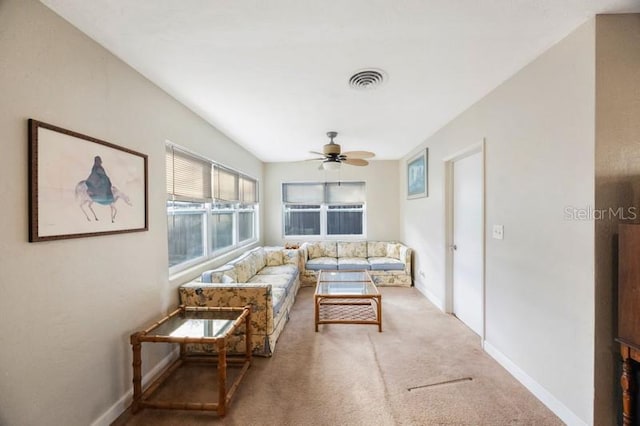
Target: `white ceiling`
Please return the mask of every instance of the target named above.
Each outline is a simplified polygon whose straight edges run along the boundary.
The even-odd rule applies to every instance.
[[[340,132],[336,140],[344,150],[374,150],[377,159],[398,159],[596,13],[640,12],[638,0],[232,0],[41,0],[42,2],[265,162],[301,160],[312,157],[307,151],[320,149],[328,140],[324,134],[331,129]],[[347,80],[357,70],[370,67],[381,68],[388,74],[387,82],[375,90],[361,91],[350,88]]]

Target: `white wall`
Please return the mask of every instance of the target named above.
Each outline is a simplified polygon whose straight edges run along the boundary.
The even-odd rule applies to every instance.
[[[131,351],[128,339],[130,334],[166,312],[177,303],[177,284],[170,284],[168,277],[164,145],[169,140],[262,179],[262,163],[38,2],[30,0],[1,0],[0,5],[0,121],[2,152],[0,156],[0,197],[4,202],[0,231],[0,425],[88,425],[95,421],[131,389]],[[126,234],[35,243],[28,243],[28,195],[27,118],[34,118],[149,154],[149,231]],[[152,349],[146,347],[143,361],[146,371],[168,352],[161,344]]]
[[[490,236],[493,223],[504,225],[504,240],[486,239],[486,349],[569,424],[593,423],[594,337],[594,222],[565,219],[565,207],[587,208],[594,205],[595,20],[591,20],[542,55],[442,129],[405,158],[404,162],[419,149],[429,148],[430,196],[426,198],[401,201],[401,239],[415,249],[416,285],[442,307],[445,295],[445,248],[443,159],[486,138],[486,234]],[[399,172],[402,187],[405,181],[403,166]],[[419,275],[420,269],[426,273],[423,280]]]
[[[281,183],[291,181],[297,182],[310,181],[366,181],[367,211],[367,240],[399,240],[399,210],[397,204],[400,185],[398,177],[398,161],[370,161],[369,166],[363,167],[344,165],[340,172],[332,171],[319,171],[317,162],[273,163],[266,163],[264,169],[264,234],[265,245],[280,245],[284,243],[282,226]]]

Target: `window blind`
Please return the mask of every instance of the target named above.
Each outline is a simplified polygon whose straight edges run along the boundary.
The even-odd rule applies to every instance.
[[[238,180],[238,174],[232,171],[218,165],[214,165],[214,198],[218,201],[235,202],[239,201]]]
[[[240,189],[241,187],[240,201],[245,204],[253,204],[257,203],[258,199],[257,194],[257,183],[255,180],[245,176],[240,176]]]
[[[366,202],[366,190],[364,182],[328,182],[326,189],[326,203],[343,204],[358,204]]]
[[[173,200],[186,201],[208,202],[213,200],[231,203],[241,202],[245,204],[254,204],[258,202],[257,185],[257,180],[220,165],[187,152],[169,143],[166,147],[166,188],[168,196]]]
[[[207,201],[212,198],[211,185],[211,167],[210,163],[180,150],[174,146],[167,146],[166,155],[166,165],[167,169],[166,176],[167,193],[173,200],[190,201]]]
[[[291,204],[321,204],[324,200],[324,183],[283,183],[283,202]]]
[[[326,183],[283,183],[283,202],[289,204],[320,204],[324,203],[337,204],[360,204],[366,202],[366,189],[365,182],[328,182]]]

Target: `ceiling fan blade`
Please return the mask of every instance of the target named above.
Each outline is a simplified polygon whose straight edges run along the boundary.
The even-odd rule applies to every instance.
[[[320,157],[322,158],[314,158],[306,159],[303,161],[312,161],[325,160],[325,157]]]
[[[342,162],[350,165],[359,166],[365,166],[369,164],[369,162],[363,159],[353,158],[348,158]]]
[[[316,155],[324,156],[325,154],[315,151],[309,151],[309,153]]]
[[[344,155],[350,158],[358,158],[362,159],[371,158],[375,156],[376,155],[372,152],[366,151],[348,151],[350,152],[345,152],[341,154]]]

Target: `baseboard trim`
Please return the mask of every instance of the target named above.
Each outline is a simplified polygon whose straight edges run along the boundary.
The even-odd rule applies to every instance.
[[[116,403],[114,403],[110,408],[91,424],[91,426],[109,426],[114,421],[128,408],[132,401],[133,395],[133,390],[129,389]],[[144,389],[149,382],[156,378],[171,362],[176,359],[179,354],[179,348],[176,348],[158,363],[155,367],[142,377],[142,385]]]
[[[416,280],[414,283],[416,289],[422,293],[429,301],[442,311],[444,312],[445,311],[443,302],[430,291],[423,285],[419,282]]]
[[[499,350],[485,340],[483,343],[484,350],[511,374],[515,378],[565,423],[570,426],[586,426],[588,425],[584,420],[580,418],[553,395],[518,366]]]

